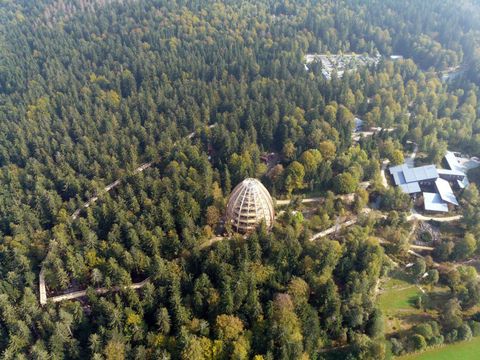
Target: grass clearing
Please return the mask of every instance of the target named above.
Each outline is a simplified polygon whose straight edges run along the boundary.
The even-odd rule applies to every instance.
[[[416,298],[422,294],[420,290],[414,285],[409,285],[408,287],[396,289],[394,288],[387,291],[380,296],[379,306],[384,313],[395,312],[399,310],[410,310],[415,309],[414,306]]]
[[[416,318],[423,316],[423,312],[415,307],[415,301],[422,293],[420,289],[413,282],[410,276],[401,270],[395,270],[390,273],[390,277],[381,287],[381,293],[378,300],[379,307],[382,311],[385,317],[386,325],[386,334],[394,333],[411,327],[411,323],[420,320]]]
[[[377,301],[385,319],[385,332],[387,336],[396,334],[408,330],[417,324],[439,319],[438,318],[438,308],[447,301],[450,295],[449,289],[444,286],[427,287],[418,285],[407,271],[398,268],[391,271],[387,280],[380,285],[380,292]],[[422,297],[422,309],[417,308],[416,302],[419,297]]]
[[[391,311],[411,309],[413,307],[415,298],[421,294],[421,291],[414,282],[410,275],[399,269],[394,269],[389,275],[389,279],[381,285],[381,294],[379,298],[379,305],[382,311],[387,312]]]
[[[433,348],[421,353],[413,354],[402,356],[395,359],[402,360],[453,360],[457,359],[466,360],[472,360],[480,358],[480,337],[476,337],[469,341],[451,344],[443,346],[444,347]]]

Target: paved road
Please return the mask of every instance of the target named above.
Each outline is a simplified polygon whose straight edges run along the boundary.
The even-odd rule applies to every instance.
[[[414,146],[414,150],[410,156],[406,159],[405,160],[405,164],[410,168],[414,168],[415,166],[415,159],[418,152],[418,145],[415,143],[414,142],[415,148]]]
[[[204,249],[209,247],[218,242],[224,239],[225,238],[221,236],[217,236],[203,243],[199,246],[200,249]]]
[[[84,297],[86,294],[86,290],[83,290],[57,296],[51,298],[47,298],[44,274],[43,266],[39,275],[39,279],[40,305],[46,305],[47,299],[56,302]],[[355,217],[342,223],[338,224],[316,234],[311,237],[309,241],[314,241],[320,238],[325,237],[339,230],[353,225],[357,223],[359,217]],[[447,217],[428,217],[414,212],[406,218],[410,221],[415,219],[425,221],[433,220],[443,222],[455,221],[461,219],[462,215]],[[98,200],[98,195],[91,198],[72,214],[72,220],[77,219],[83,209],[90,206]],[[200,245],[200,249],[205,249],[224,239],[223,237],[217,236]],[[134,170],[135,175],[151,167],[154,162],[149,162],[141,165]],[[95,291],[99,294],[103,294],[112,291],[119,291],[121,287],[115,287],[110,289],[102,288],[97,288]],[[103,190],[107,192],[121,184],[120,178],[114,182],[106,186]],[[302,199],[302,203],[321,202],[325,198],[319,197]],[[148,282],[148,278],[143,281],[128,286],[133,289],[137,289],[142,287]],[[416,245],[410,245],[411,249],[425,250],[432,251],[434,248]],[[388,163],[384,162],[382,166],[382,182],[385,181],[384,186],[388,187],[388,183],[386,180],[384,171]],[[288,205],[291,200],[278,200],[276,205]],[[414,159],[415,155],[418,150],[418,146],[416,144],[414,152],[409,159]],[[192,139],[196,132],[192,132],[186,138]],[[409,253],[421,257],[422,256],[409,249]],[[353,194],[348,194],[339,197],[346,198]],[[363,211],[369,213],[372,209],[367,208]],[[218,124],[209,125],[210,130]],[[366,182],[364,187],[368,187],[370,183]],[[385,218],[385,213],[379,216]]]
[[[413,213],[406,217],[408,221],[416,220],[427,221],[449,222],[456,221],[462,218],[462,215],[453,216],[449,217],[444,217],[424,216],[417,213]],[[338,229],[350,226],[354,224],[358,221],[358,217],[356,217],[345,222],[331,227],[325,230],[314,235],[310,240],[312,241],[322,237],[324,237],[333,233]],[[433,248],[417,245],[411,245],[411,248],[422,250],[433,250]],[[373,209],[367,208],[363,210],[368,213]],[[386,218],[387,214],[381,214],[379,217]]]
[[[321,202],[326,198],[322,197],[313,197],[309,198],[305,198],[300,201],[303,203],[308,203]],[[353,199],[355,195],[355,193],[348,193],[350,194],[339,195],[335,195],[335,198],[344,200],[348,201]],[[286,199],[284,200],[276,200],[276,205],[279,206],[288,205],[293,200],[291,199]],[[367,189],[370,186],[371,182],[369,181],[364,181],[359,184],[359,188]]]
[[[355,216],[350,219],[341,223],[338,223],[331,227],[318,233],[317,233],[310,238],[310,241],[314,241],[318,239],[329,235],[343,228],[351,226],[357,223],[358,220],[358,216]],[[362,210],[362,214],[367,214],[373,211],[372,210],[371,208],[366,208]],[[378,214],[380,218],[386,218],[386,215],[382,214]]]
[[[387,190],[389,186],[385,173],[386,169],[389,163],[389,160],[384,160],[382,163],[381,174],[382,184]]]
[[[463,217],[462,215],[458,215],[447,217],[426,216],[420,214],[416,212],[412,212],[407,218],[408,221],[415,220],[427,221],[448,222],[456,221],[462,219]]]
[[[355,216],[355,217],[331,227],[312,236],[309,240],[314,241],[327,236],[339,230],[353,225],[357,223],[359,217]],[[66,300],[71,300],[81,298],[86,296],[86,290],[82,290],[47,298],[53,302],[58,302]],[[43,306],[47,303],[47,299],[45,287],[45,282],[42,269],[40,273],[40,302]],[[410,245],[409,253],[415,256],[424,258],[423,256],[413,251],[412,249],[416,250],[433,251],[433,247],[422,246],[418,245]],[[217,236],[200,245],[199,249],[205,249],[224,239],[222,236]],[[115,287],[108,289],[104,287],[95,289],[97,294],[104,294],[110,292],[115,292],[121,290],[121,287]],[[149,280],[147,277],[144,281],[130,285],[129,288],[136,289],[144,287]],[[427,219],[430,219],[448,221],[458,220],[458,216],[447,218],[436,218],[432,217]],[[386,214],[379,214],[379,218],[386,218]],[[381,238],[380,243],[387,243],[389,242]],[[316,201],[317,198],[303,199],[305,200]],[[372,209],[367,208],[364,211],[368,214]]]
[[[363,131],[353,132],[351,136],[353,141],[357,142],[359,141],[361,137],[368,137],[374,135],[375,133],[383,131],[384,132],[391,132],[395,130],[394,128],[386,128],[376,127],[372,127],[371,129],[367,131]]]
[[[432,251],[435,249],[432,247],[417,245],[410,245],[410,248],[413,249],[419,250]]]

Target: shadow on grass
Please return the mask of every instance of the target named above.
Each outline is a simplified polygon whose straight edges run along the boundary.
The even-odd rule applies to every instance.
[[[420,293],[416,295],[410,296],[407,301],[409,305],[413,308],[418,309],[417,304],[418,298],[421,297],[421,303],[423,308],[427,310],[432,310],[436,309],[441,308],[444,303],[449,299],[451,295],[448,290],[442,291],[441,289],[436,291],[432,291],[425,294]]]
[[[409,324],[414,325],[427,322],[433,320],[435,320],[435,318],[432,314],[426,313],[406,313],[404,314],[397,314],[397,318]]]
[[[442,305],[446,303],[451,296],[450,292],[447,290],[443,291],[437,290],[438,291],[433,291],[428,293],[428,295],[425,299],[425,300],[424,304],[427,309],[437,309],[442,307]]]
[[[419,297],[423,297],[423,295],[422,294],[418,294],[416,295],[410,296],[407,301],[409,305],[413,308],[417,308],[417,301]],[[424,301],[424,299],[421,300]]]
[[[406,271],[398,269],[395,269],[391,271],[390,270],[389,277],[394,279],[397,280],[403,281],[409,284],[415,284],[415,283],[411,275],[406,272]]]

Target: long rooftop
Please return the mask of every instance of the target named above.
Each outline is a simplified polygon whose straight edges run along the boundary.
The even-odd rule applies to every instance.
[[[464,172],[457,169],[437,169],[438,174],[441,176],[443,175],[448,176],[454,176],[464,178],[466,175]]]
[[[439,175],[435,166],[436,165],[428,165],[424,166],[405,169],[403,172],[405,179],[407,183],[429,180],[438,179]]]
[[[463,171],[462,167],[461,167],[460,163],[457,158],[453,152],[447,151],[446,156],[445,154],[445,159],[447,163],[451,170]]]
[[[435,182],[435,183],[438,193],[443,201],[458,206],[459,204],[453,191],[448,181],[440,178],[438,178]]]

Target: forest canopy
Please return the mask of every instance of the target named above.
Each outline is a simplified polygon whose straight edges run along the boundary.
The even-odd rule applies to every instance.
[[[325,202],[313,217],[318,228],[330,226],[346,211],[334,194],[354,194],[358,214],[370,198],[360,185],[367,182],[380,194],[380,159],[401,164],[407,140],[415,142],[431,161],[439,164],[448,146],[476,156],[480,155],[480,5],[470,0],[251,1],[91,0],[0,1],[0,352],[4,358],[187,359],[320,359],[328,349],[345,346],[351,359],[381,358],[386,352],[378,322],[383,317],[375,302],[375,290],[388,262],[368,219],[337,239],[308,242],[312,229],[300,216],[284,215],[269,233],[263,227],[248,236],[232,236],[207,248],[202,245],[214,236],[232,188],[246,177],[259,177],[276,199],[285,198],[308,192],[325,194]],[[353,54],[379,57],[379,63],[325,78],[320,62],[304,67],[306,54]],[[44,269],[49,295],[87,288],[87,296],[77,301],[38,305],[40,268]],[[351,137],[357,115],[369,126],[393,130],[354,142]],[[392,190],[384,192],[383,207],[400,213],[411,206],[410,199]],[[477,230],[473,199],[468,213],[470,237],[453,252],[459,259],[470,251]],[[93,289],[128,285],[148,278],[150,282],[139,291],[126,288],[100,297]],[[71,214],[87,200],[101,194],[98,201],[72,220]],[[261,158],[272,152],[281,159],[272,167]],[[103,189],[119,178],[123,184],[106,194]],[[459,76],[444,82],[442,75],[456,70]],[[146,162],[155,164],[143,172],[134,171]]]

